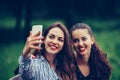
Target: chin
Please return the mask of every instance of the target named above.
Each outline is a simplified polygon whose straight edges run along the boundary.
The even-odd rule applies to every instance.
[[[53,54],[53,55],[58,53],[56,52],[50,51],[47,53],[52,54]]]

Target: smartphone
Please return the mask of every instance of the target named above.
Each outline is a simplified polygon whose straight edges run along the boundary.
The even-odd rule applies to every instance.
[[[33,35],[38,32],[40,31],[40,36],[42,36],[42,32],[43,26],[41,25],[33,25],[32,28],[32,35]],[[41,46],[40,44],[39,46]]]
[[[32,28],[32,35],[33,35],[38,32],[40,31],[40,37],[42,34],[42,30],[43,26],[41,25],[33,25]]]

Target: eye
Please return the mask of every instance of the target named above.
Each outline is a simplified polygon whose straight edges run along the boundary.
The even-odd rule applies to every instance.
[[[52,34],[50,35],[49,36],[50,39],[54,39],[55,37],[56,36]]]
[[[64,42],[64,39],[62,38],[58,38],[58,39],[60,42]]]
[[[82,41],[86,41],[87,39],[88,38],[84,37],[83,36]]]
[[[80,41],[77,39],[73,39],[74,44],[75,43],[78,43]]]

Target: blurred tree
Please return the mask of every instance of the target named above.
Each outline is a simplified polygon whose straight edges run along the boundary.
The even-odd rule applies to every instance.
[[[15,17],[16,19],[15,31],[19,32],[21,28],[21,24],[23,17],[25,22],[24,28],[24,32],[25,38],[28,36],[31,24],[31,22],[33,18],[38,19],[60,19],[64,20],[69,29],[69,27],[72,25],[77,22],[79,22],[84,19],[87,19],[92,18],[90,19],[97,18],[102,19],[114,17],[119,18],[120,16],[120,1],[118,0],[33,0],[1,0],[0,5],[0,10],[2,10],[1,12],[2,14],[4,9],[5,12],[4,13],[8,13]],[[23,10],[25,13],[24,17],[23,15]],[[5,14],[7,15],[9,14]]]
[[[45,14],[52,18],[59,19],[60,19],[64,20],[67,26],[68,29],[71,25],[73,21],[72,20],[72,13],[71,15],[72,9],[71,11],[72,5],[71,7],[72,2],[71,1],[73,0],[46,0],[47,4],[46,2],[47,6],[47,8],[49,13]]]
[[[32,8],[33,6],[32,5],[34,0],[25,0],[25,12],[26,10],[25,15],[25,20],[24,33],[24,39],[26,39],[28,37],[30,29],[32,18]]]
[[[16,19],[16,24],[15,31],[19,34],[20,34],[21,24],[23,16],[22,16],[24,5],[23,1],[24,2],[23,0],[15,0],[15,4],[13,5],[15,5],[15,9]]]

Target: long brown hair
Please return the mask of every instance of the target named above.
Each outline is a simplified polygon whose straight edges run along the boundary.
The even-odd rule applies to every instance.
[[[104,53],[97,44],[95,41],[91,48],[91,51],[89,61],[90,66],[93,71],[93,75],[95,76],[95,80],[109,80],[111,75],[112,68],[107,58],[107,54]],[[88,24],[82,23],[78,23],[74,25],[73,26],[70,30],[71,38],[72,36],[72,31],[76,30],[77,29],[87,29],[90,36],[93,37],[94,37],[91,29],[90,26],[86,25]]]
[[[69,32],[65,26],[60,22],[57,22],[53,24],[48,27],[43,34],[44,37],[46,37],[48,33],[52,28],[56,28],[56,27],[60,28],[63,32],[65,37],[64,40],[64,45],[62,50],[57,54],[55,58],[57,61],[56,67],[56,71],[58,75],[59,76],[61,76],[59,77],[63,79],[61,80],[76,80],[75,73],[75,69],[74,60],[75,62],[74,57],[74,53],[73,55],[71,40]],[[43,52],[42,50],[43,55],[42,53],[43,56],[45,52],[45,48],[43,43],[42,47],[43,45]]]

